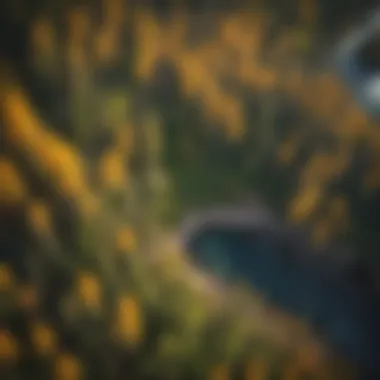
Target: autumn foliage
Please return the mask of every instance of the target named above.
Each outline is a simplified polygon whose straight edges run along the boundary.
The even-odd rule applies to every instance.
[[[259,299],[233,292],[220,298],[205,292],[180,254],[167,255],[168,246],[152,245],[161,260],[152,260],[147,251],[158,221],[170,214],[181,214],[199,200],[205,202],[219,198],[233,198],[253,190],[266,195],[269,202],[296,223],[309,225],[315,242],[322,245],[346,237],[349,232],[362,242],[356,215],[348,208],[354,191],[342,180],[355,171],[359,146],[365,146],[370,158],[360,173],[360,192],[374,195],[380,183],[377,161],[380,129],[359,110],[332,71],[312,68],[308,62],[316,50],[316,27],[319,14],[316,0],[297,3],[297,21],[292,27],[275,24],[273,12],[257,4],[253,8],[194,15],[179,2],[168,17],[160,17],[149,7],[133,6],[121,0],[104,1],[76,6],[62,0],[29,13],[25,1],[8,9],[13,28],[25,23],[25,60],[20,64],[5,55],[0,72],[1,127],[0,184],[0,288],[0,368],[10,380],[24,376],[27,364],[33,363],[32,378],[87,379],[221,379],[299,379],[302,373],[313,373],[316,379],[349,378],[325,348],[302,323],[269,308]],[[242,313],[248,302],[256,306],[254,315]]]

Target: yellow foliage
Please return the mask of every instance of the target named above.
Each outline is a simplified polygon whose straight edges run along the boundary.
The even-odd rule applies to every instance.
[[[226,17],[222,18],[219,24],[220,30],[220,36],[223,41],[233,47],[241,45],[242,32],[241,23],[241,19],[236,15],[231,15],[230,17]]]
[[[102,287],[100,281],[94,274],[90,273],[83,272],[78,275],[76,284],[76,288],[79,296],[82,301],[86,307],[93,310],[97,310],[101,307],[102,297]]]
[[[3,104],[3,111],[5,123],[4,133],[4,137],[7,142],[27,155],[27,159],[31,160],[44,175],[52,177],[52,185],[56,186],[58,191],[67,196],[77,196],[86,190],[85,179],[85,169],[79,155],[73,147],[66,143],[58,136],[47,130],[45,124],[37,117],[33,108],[27,99],[26,95],[17,88],[15,88],[6,94]]]
[[[214,96],[221,91],[212,74],[203,63],[198,54],[194,51],[187,51],[183,48],[175,57],[175,64],[177,69],[180,74],[181,86],[187,96],[192,97],[198,93],[207,94],[210,90]]]
[[[155,65],[161,55],[160,37],[162,32],[161,31],[157,21],[151,13],[144,11],[136,12],[134,19],[135,23],[134,30],[136,34],[136,38],[139,42],[136,47],[136,56],[134,64],[134,73],[137,78],[146,80],[151,78],[154,71]]]
[[[135,233],[132,228],[128,226],[119,230],[116,237],[116,246],[119,251],[130,252],[134,252],[137,246],[136,237]]]
[[[125,187],[127,183],[127,168],[124,161],[125,159],[124,152],[120,149],[112,147],[103,154],[99,163],[99,177],[103,186],[107,189],[120,189]]]
[[[303,346],[299,351],[295,358],[292,359],[285,367],[283,375],[283,380],[293,380],[301,378],[306,374],[313,374],[315,375],[318,371],[321,364],[321,358],[319,352],[311,345],[309,346]]]
[[[291,164],[295,158],[299,148],[299,139],[296,135],[291,138],[286,140],[282,143],[280,145],[278,149],[277,150],[277,157],[278,161],[282,164],[287,165]]]
[[[339,88],[336,84],[333,77],[323,73],[318,76],[311,78],[309,84],[305,90],[308,94],[304,98],[304,102],[306,101],[310,110],[321,120],[326,123],[328,123],[335,119],[341,103],[341,98],[339,92]],[[336,125],[334,125],[334,129],[337,130]],[[340,119],[337,123],[341,123]]]
[[[220,364],[220,365],[215,366],[211,371],[209,379],[212,380],[228,380],[231,378],[230,375],[230,370],[228,365],[224,364]]]
[[[79,200],[79,207],[81,211],[81,215],[84,215],[88,220],[99,211],[101,202],[99,198],[97,198],[94,194],[88,193],[82,196]]]
[[[59,354],[55,360],[54,365],[55,380],[79,380],[83,378],[83,369],[82,365],[78,359],[72,355],[68,353]]]
[[[86,57],[87,53],[86,48],[86,41],[90,35],[91,31],[91,22],[88,8],[82,7],[74,7],[68,12],[67,19],[68,34],[67,39],[67,55],[70,63],[75,67],[82,67],[87,59]]]
[[[313,155],[305,166],[301,175],[300,182],[301,180],[301,186],[318,186],[322,185],[332,178],[336,174],[337,170],[337,165],[335,165],[334,158],[331,154],[318,153]]]
[[[15,362],[15,360],[17,360],[19,353],[19,348],[14,336],[8,331],[6,330],[0,330],[0,362],[4,363],[5,362],[10,364]]]
[[[112,30],[102,29],[95,40],[94,45],[95,54],[98,61],[102,64],[109,64],[115,60],[118,52],[117,45],[117,41],[113,28]]]
[[[39,18],[34,21],[31,27],[30,37],[31,41],[32,51],[36,58],[43,57],[53,57],[56,45],[55,33],[52,22],[46,18]]]
[[[125,2],[121,0],[103,0],[103,5],[104,21],[95,37],[94,44],[94,50],[97,61],[103,64],[108,64],[115,61],[115,60],[120,54],[123,48],[120,43],[120,40],[122,36],[122,31],[126,13]]]
[[[241,105],[236,99],[232,102],[220,85],[219,74],[225,73],[239,80],[242,84],[250,86],[258,90],[266,90],[280,83],[282,90],[290,94],[304,107],[313,113],[313,116],[322,121],[336,134],[347,141],[354,139],[364,134],[369,122],[364,113],[351,105],[342,110],[341,104],[347,103],[347,94],[340,83],[329,73],[321,73],[304,76],[297,69],[291,68],[284,69],[261,65],[260,61],[261,55],[264,51],[263,41],[269,18],[267,13],[240,11],[227,15],[222,15],[215,23],[219,25],[219,35],[205,38],[200,48],[187,48],[183,40],[186,29],[186,20],[181,22],[171,21],[160,23],[148,12],[141,10],[136,19],[135,29],[138,42],[138,51],[135,69],[140,78],[150,78],[154,70],[155,62],[164,56],[170,59],[176,66],[185,93],[192,98],[201,98],[207,115],[217,121],[223,120],[228,133],[233,137],[242,135],[243,126],[242,113],[239,109]],[[310,43],[310,34],[306,27],[314,25],[318,15],[315,0],[301,0],[299,4],[299,15],[304,25],[302,30],[298,26],[290,28],[281,35],[270,49],[269,54],[276,63],[289,61],[294,50]]]
[[[8,88],[6,93],[3,96],[2,109],[4,122],[3,135],[5,142],[17,148],[29,151],[34,151],[39,147],[41,139],[44,134],[44,125],[35,114],[32,107],[25,94],[21,89],[16,86]]]
[[[162,29],[162,33],[160,39],[160,48],[161,54],[163,58],[175,59],[176,56],[186,43],[187,32],[188,26],[188,19],[187,15],[185,11],[182,10],[177,13],[175,18]]]
[[[255,358],[254,358],[246,365],[244,373],[244,380],[263,380],[267,379],[269,367],[268,369],[268,361],[263,357],[257,357]]]
[[[37,233],[40,236],[46,236],[52,234],[53,222],[51,212],[48,205],[44,202],[39,200],[33,200],[28,203],[27,212],[27,219],[33,231]]]
[[[75,45],[79,43],[83,43],[90,32],[91,28],[91,23],[89,11],[86,7],[75,7],[70,9],[67,16],[67,21],[69,34],[68,38],[70,43]]]
[[[133,126],[129,124],[124,124],[124,125],[120,127],[116,133],[116,140],[115,142],[119,148],[123,151],[126,156],[130,155],[133,151],[134,147],[134,135]]]
[[[122,24],[123,20],[124,20],[124,16],[127,10],[126,7],[126,2],[122,0],[102,0],[102,7],[105,17],[105,24],[109,26],[112,24],[113,25],[117,25]]]
[[[188,97],[194,98],[199,97],[203,103],[207,117],[214,121],[220,122],[225,128],[228,136],[234,139],[241,138],[244,132],[244,120],[242,106],[238,100],[234,97],[224,93],[214,73],[214,69],[209,67],[207,54],[204,53],[202,46],[199,50],[189,52],[184,50],[178,53],[175,58],[175,62],[179,71],[183,89]]]
[[[87,194],[86,173],[84,164],[79,153],[75,147],[67,143],[60,137],[52,133],[46,132],[38,151],[34,155],[36,161],[47,176],[51,176],[52,180],[52,184],[56,186],[57,190],[64,196],[77,198],[86,194]]]
[[[238,65],[236,73],[241,81],[245,83],[255,90],[264,90],[272,89],[275,85],[278,79],[276,73],[270,70],[255,64],[253,65],[250,60],[241,60]]]
[[[297,222],[301,222],[307,220],[314,212],[317,208],[319,203],[322,199],[323,193],[322,189],[316,185],[317,186],[308,187],[303,190],[290,204],[290,217],[292,221]]]
[[[331,85],[330,79],[321,78],[305,83],[301,74],[294,70],[279,72],[269,66],[264,67],[257,61],[263,49],[263,39],[267,17],[261,14],[256,17],[243,12],[221,17],[221,34],[217,40],[196,49],[187,49],[183,42],[187,27],[182,16],[162,26],[149,11],[137,11],[134,18],[134,32],[138,41],[134,71],[139,79],[151,79],[157,59],[164,55],[175,61],[187,97],[201,99],[207,117],[223,123],[229,138],[242,138],[245,125],[242,103],[223,89],[219,74],[228,72],[242,83],[260,90],[269,90],[281,80],[286,91],[298,99],[303,106],[319,115],[325,121],[332,121],[341,89],[337,84]],[[86,214],[91,214],[100,207],[98,199],[90,194],[86,185],[85,168],[77,151],[58,136],[48,132],[24,93],[18,87],[12,87],[9,92],[2,94],[2,109],[5,123],[4,132],[5,141],[22,153],[64,196],[75,196]],[[306,166],[298,197],[292,202],[290,212],[293,220],[302,221],[314,214],[324,195],[322,186],[347,165],[347,156],[337,161],[328,155],[315,155]],[[126,159],[133,148],[133,128],[121,119],[115,124],[116,146],[106,151],[99,164],[99,176],[105,188],[120,189],[127,185]],[[111,63],[117,58],[124,19],[124,2],[120,0],[104,0],[105,19],[94,41],[95,56],[100,63]],[[133,346],[141,343],[145,327],[142,306],[134,295],[119,298],[113,334],[121,340]],[[87,38],[92,32],[89,10],[74,8],[69,15],[68,55],[76,63],[87,60],[85,48]],[[2,160],[0,164],[0,202],[5,198],[22,202],[27,196],[27,190],[12,163]],[[100,309],[103,295],[100,279],[93,274],[84,272],[77,275],[76,292],[87,307]],[[368,122],[358,110],[350,111],[345,110],[334,130],[336,135],[349,141],[363,134]],[[31,337],[35,350],[42,355],[54,353],[58,338],[48,325],[38,322],[31,327]],[[72,355],[64,353],[58,356],[55,365],[56,380],[79,380],[83,374],[81,363]],[[47,204],[32,201],[28,209],[28,220],[35,229],[44,233],[51,230],[52,222]],[[34,26],[32,41],[36,51],[52,53],[54,32],[48,22],[40,19]],[[308,349],[289,370],[286,379],[295,379],[301,370],[316,368],[315,356]],[[269,370],[268,362],[261,358],[253,361],[246,367],[245,378],[251,380],[266,379]],[[122,251],[135,251],[136,238],[133,230],[127,226],[116,233],[116,247]],[[28,286],[17,288],[18,303],[25,309],[34,308],[38,302],[35,288]],[[185,262],[178,257],[162,265],[163,279],[183,277]],[[17,357],[17,345],[12,336],[0,332],[0,359]],[[276,48],[285,55],[297,45],[308,44],[307,35],[299,35],[298,42],[294,40],[294,34],[291,30]],[[279,161],[289,163],[294,157],[301,141],[294,139],[285,142],[278,152]],[[329,204],[328,213],[338,220],[344,220],[348,207],[342,199],[335,199]],[[305,22],[312,23],[316,16],[315,0],[305,0],[300,6],[300,15]],[[11,269],[3,265],[0,268],[0,289],[10,289],[13,283]],[[316,240],[323,241],[333,229],[325,220],[318,220],[315,229]],[[230,368],[222,363],[212,369],[210,376],[214,380],[230,378]],[[201,325],[198,310],[190,311],[188,321],[194,320],[193,326]],[[123,114],[123,104],[116,102],[113,106]]]
[[[12,287],[14,282],[13,273],[11,268],[8,264],[0,263],[0,290],[5,291],[9,291]]]
[[[255,14],[247,11],[233,13],[222,18],[219,24],[220,26],[220,37],[224,44],[237,51],[240,56],[250,56],[251,60],[258,58],[258,54],[262,51],[263,34],[268,18],[265,13],[256,12]]]
[[[342,141],[351,142],[357,141],[360,138],[364,137],[368,133],[368,129],[369,125],[368,117],[353,101],[345,105],[344,112],[341,113],[338,124],[334,125],[334,130]]]
[[[41,356],[50,355],[54,353],[57,348],[57,338],[56,334],[52,329],[52,328],[44,323],[40,322],[32,323],[31,330],[30,335],[31,333],[31,341],[34,349],[37,354]]]
[[[143,317],[141,307],[138,301],[135,297],[129,296],[124,296],[119,299],[117,306],[117,311],[115,324],[114,329],[114,336],[119,340],[128,344],[128,345],[135,346],[139,345],[141,343],[143,335]]]
[[[200,58],[201,62],[207,67],[208,71],[211,72],[218,78],[222,75],[227,75],[232,72],[233,66],[233,55],[224,49],[221,41],[217,40],[212,40],[210,41],[206,40],[196,50],[197,54]],[[175,57],[172,58],[175,60]]]
[[[16,205],[21,204],[27,200],[28,196],[28,189],[26,184],[17,169],[11,161],[5,157],[0,157],[0,179],[1,177],[0,186],[0,205]]]

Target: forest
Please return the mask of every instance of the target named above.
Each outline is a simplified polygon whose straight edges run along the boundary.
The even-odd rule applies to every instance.
[[[349,379],[354,370],[343,359],[334,357],[324,343],[305,323],[270,307],[258,297],[239,288],[219,297],[206,291],[201,279],[192,280],[187,263],[176,252],[181,248],[165,240],[163,231],[174,231],[179,221],[192,209],[242,198],[255,192],[286,222],[306,229],[315,247],[345,242],[367,259],[380,264],[378,253],[380,218],[380,126],[361,109],[334,70],[330,58],[340,36],[375,7],[375,1],[343,0],[198,1],[56,0],[2,0],[0,9],[0,371],[6,379],[186,379],[272,379],[295,380],[310,375],[314,379]],[[251,303],[253,311],[242,312]]]

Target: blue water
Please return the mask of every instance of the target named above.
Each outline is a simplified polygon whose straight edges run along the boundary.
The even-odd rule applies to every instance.
[[[207,270],[228,281],[244,280],[276,306],[308,321],[322,334],[336,351],[362,367],[380,374],[380,364],[378,359],[380,355],[380,314],[374,298],[363,288],[356,284],[348,277],[341,276],[320,260],[299,260],[296,255],[289,255],[284,246],[279,243],[275,236],[268,234],[256,234],[229,230],[213,230],[203,232],[193,243],[192,250],[196,262]]]

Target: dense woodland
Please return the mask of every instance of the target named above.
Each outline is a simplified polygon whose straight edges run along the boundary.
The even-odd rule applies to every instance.
[[[177,1],[132,3],[124,0],[84,1],[45,1],[9,0],[0,4],[0,98],[1,102],[0,211],[0,370],[7,379],[119,379],[127,377],[138,379],[300,379],[303,372],[312,372],[317,379],[348,379],[345,365],[337,365],[322,342],[318,341],[304,324],[267,307],[251,295],[230,293],[220,300],[194,288],[187,279],[187,264],[172,256],[152,266],[149,256],[161,253],[154,241],[158,225],[175,225],[188,210],[224,200],[237,200],[254,192],[260,194],[272,208],[291,223],[307,227],[315,244],[322,246],[337,241],[349,242],[359,253],[376,261],[380,220],[380,127],[357,106],[335,73],[329,58],[340,35],[372,7],[369,1],[284,0],[260,1]],[[241,311],[248,299],[255,305],[255,319]]]

